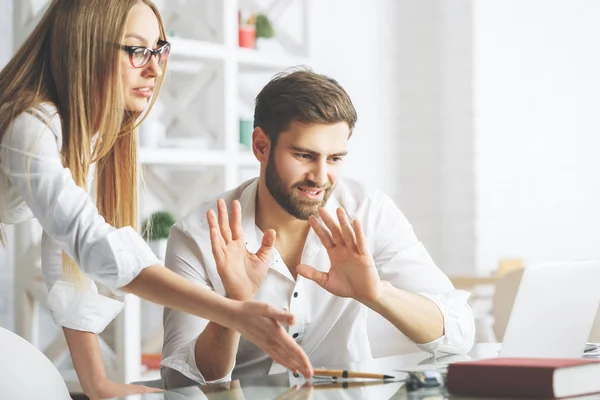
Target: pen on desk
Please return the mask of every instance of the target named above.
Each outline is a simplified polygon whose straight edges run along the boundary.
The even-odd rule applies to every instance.
[[[316,390],[329,389],[348,389],[360,387],[365,387],[379,385],[384,385],[390,383],[394,383],[389,380],[385,380],[381,381],[380,380],[366,381],[339,381],[336,380],[328,382],[313,382],[312,385]]]
[[[356,378],[379,379],[394,379],[395,377],[393,376],[381,374],[361,372],[357,372],[345,370],[336,370],[318,369],[314,369],[314,376],[328,376],[336,378]]]

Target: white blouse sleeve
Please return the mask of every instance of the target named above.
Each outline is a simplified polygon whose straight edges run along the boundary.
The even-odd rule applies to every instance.
[[[97,334],[103,331],[110,322],[116,317],[123,307],[123,303],[100,294],[94,282],[83,275],[84,281],[82,287],[78,287],[74,284],[62,281],[62,252],[57,243],[44,232],[42,236],[41,246],[42,256],[42,271],[44,279],[49,291],[47,302],[53,318],[57,325],[75,330],[91,332]]]
[[[76,262],[85,274],[115,291],[131,282],[144,268],[160,262],[140,236],[130,227],[117,229],[108,224],[99,213],[86,190],[76,185],[69,170],[63,166],[57,144],[58,133],[53,132],[49,126],[36,116],[28,113],[24,113],[17,117],[4,136],[0,145],[0,167],[40,223],[45,232]]]

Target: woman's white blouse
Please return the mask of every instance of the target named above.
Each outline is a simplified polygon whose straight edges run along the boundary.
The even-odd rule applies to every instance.
[[[43,227],[42,248],[42,267],[44,278],[49,290],[48,302],[55,320],[59,325],[73,329],[98,333],[121,311],[123,305],[119,302],[99,294],[93,280],[105,285],[113,291],[128,284],[145,268],[160,262],[138,233],[130,227],[117,229],[106,223],[86,190],[76,185],[68,168],[64,167],[61,160],[62,133],[60,117],[53,105],[43,104],[18,116],[3,137],[0,146],[0,223],[15,224],[35,217]],[[76,288],[73,284],[62,281],[61,251],[67,253],[89,278],[82,287]]]

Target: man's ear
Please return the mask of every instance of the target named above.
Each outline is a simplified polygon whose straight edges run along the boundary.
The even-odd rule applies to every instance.
[[[264,131],[260,127],[256,127],[253,131],[252,136],[252,149],[255,156],[260,163],[266,163],[269,157],[269,153],[271,149],[271,143],[270,139]]]

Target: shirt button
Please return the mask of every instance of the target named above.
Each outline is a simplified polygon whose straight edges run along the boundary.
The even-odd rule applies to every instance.
[[[293,336],[293,338],[296,338],[300,335],[298,333],[294,333]]]
[[[298,292],[294,292],[293,295],[293,297],[296,297],[294,298],[298,297]]]

